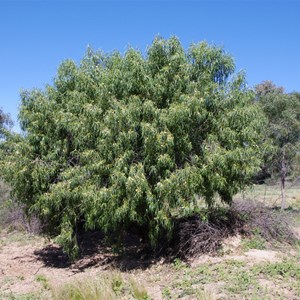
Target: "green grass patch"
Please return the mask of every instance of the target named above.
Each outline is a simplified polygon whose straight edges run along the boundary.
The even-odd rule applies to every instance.
[[[209,286],[213,286],[214,293],[225,295],[230,299],[277,299],[280,294],[284,295],[283,291],[294,297],[293,299],[299,298],[300,267],[296,260],[283,260],[282,262],[270,263],[261,263],[253,266],[248,264],[243,261],[235,260],[227,260],[217,263],[205,263],[198,267],[194,268],[187,268],[183,270],[178,270],[179,274],[173,282],[171,287],[164,290],[164,299],[174,299],[177,297],[189,297],[196,300],[197,291],[205,291]],[[272,288],[261,284],[262,280],[276,282],[276,288]]]
[[[299,263],[295,260],[288,259],[284,259],[282,262],[270,263],[270,262],[258,265],[253,268],[254,273],[261,275],[259,274],[261,274],[271,279],[283,279],[281,278],[290,279],[294,279],[300,282],[300,267]]]
[[[242,249],[245,251],[252,249],[256,249],[261,250],[266,249],[267,244],[265,239],[259,235],[254,234],[256,235],[251,236],[253,237],[245,238],[243,239],[241,245],[242,245]]]
[[[37,275],[35,278],[36,281],[42,284],[42,285],[44,289],[48,289],[50,288],[49,283],[47,279],[44,275]]]

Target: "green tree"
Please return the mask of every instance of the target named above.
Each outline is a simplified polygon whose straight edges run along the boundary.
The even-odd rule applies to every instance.
[[[215,196],[219,195],[224,202],[230,204],[234,194],[243,189],[260,166],[259,142],[262,138],[261,130],[264,120],[257,106],[252,103],[253,93],[246,88],[243,74],[234,74],[234,60],[220,48],[203,43],[193,44],[186,52],[176,37],[167,40],[157,37],[144,55],[130,47],[123,56],[118,51],[110,54],[89,50],[79,66],[69,59],[60,66],[53,86],[48,86],[43,90],[24,91],[21,95],[22,101],[19,117],[24,134],[7,142],[5,159],[0,162],[4,177],[12,186],[15,197],[25,204],[29,212],[35,212],[48,226],[48,232],[56,236],[67,252],[72,255],[77,254],[76,234],[78,230],[100,229],[114,236],[120,236],[125,229],[135,226],[154,244],[163,233],[171,237],[174,218],[192,212],[200,196],[210,208],[214,203]]]
[[[2,109],[1,107],[0,109],[0,140],[4,138],[8,130],[12,127],[13,123],[9,115],[5,113]]]
[[[279,88],[270,82],[268,81],[256,86],[256,90],[260,106],[268,119],[268,123],[265,132],[266,137],[270,139],[273,145],[273,150],[269,157],[268,167],[271,173],[280,174],[282,196],[281,209],[285,209],[286,204],[285,189],[286,178],[291,170],[293,161],[300,150],[300,99],[299,94],[295,93],[289,94],[284,93],[283,88]]]
[[[6,205],[8,201],[9,195],[9,190],[8,186],[4,183],[1,177],[1,172],[0,175],[0,230],[6,220],[6,216],[7,212]],[[1,152],[1,147],[4,142],[4,141],[8,134],[10,129],[13,124],[11,119],[9,115],[4,112],[2,108],[0,108],[0,150]]]

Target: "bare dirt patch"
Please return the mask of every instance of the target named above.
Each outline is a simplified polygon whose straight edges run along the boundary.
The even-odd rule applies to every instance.
[[[38,249],[43,249],[43,242],[42,239],[38,245],[34,243],[33,245],[27,244],[20,244],[20,242],[11,242],[8,244],[1,247],[0,254],[0,292],[5,293],[22,294],[38,292],[41,288],[40,282],[36,280],[39,276],[43,276],[53,283],[59,282],[63,282],[74,273],[68,268],[62,269],[54,268],[50,268],[44,264],[41,260],[40,261],[35,253]]]
[[[49,299],[50,295],[48,288],[52,286],[59,286],[85,278],[95,278],[98,276],[103,276],[117,270],[121,271],[124,276],[133,276],[139,281],[148,280],[147,289],[151,294],[155,295],[155,299],[161,299],[161,292],[159,286],[150,282],[156,282],[155,277],[156,271],[148,267],[155,262],[150,259],[140,258],[140,254],[133,251],[128,251],[128,253],[123,255],[113,254],[112,250],[108,248],[102,243],[101,236],[97,233],[90,234],[86,242],[81,244],[82,250],[82,258],[74,262],[70,262],[59,246],[42,238],[37,238],[30,240],[30,237],[25,235],[20,240],[19,233],[3,234],[0,233],[1,242],[0,253],[0,299],[8,299],[9,295],[36,294],[42,295],[42,299]],[[159,262],[157,266],[162,266]]]
[[[281,260],[280,257],[281,256],[279,252],[271,250],[263,250],[255,249],[251,249],[245,253],[245,257],[249,259],[247,260],[258,262],[264,261],[269,262],[276,262]]]
[[[250,250],[244,253],[233,253],[229,255],[217,256],[203,255],[200,257],[196,259],[194,259],[189,262],[191,267],[197,267],[202,265],[203,264],[210,263],[215,264],[226,261],[234,260],[244,262],[250,264],[254,264],[262,262],[277,262],[282,260],[282,256],[280,252],[275,251],[271,250],[266,250],[250,249]]]

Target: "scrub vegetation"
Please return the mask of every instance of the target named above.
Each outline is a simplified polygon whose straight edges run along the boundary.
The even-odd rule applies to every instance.
[[[224,49],[201,42],[184,49],[176,36],[169,39],[157,37],[144,53],[130,47],[125,53],[106,53],[89,49],[79,65],[69,59],[61,64],[53,83],[41,90],[22,91],[19,119],[22,130],[19,134],[12,131],[12,123],[8,114],[0,111],[0,299],[276,299],[296,299],[300,297],[300,268],[299,264],[300,208],[299,158],[300,148],[300,93],[288,93],[268,80],[251,89],[247,87],[245,73],[235,73],[234,60]]]

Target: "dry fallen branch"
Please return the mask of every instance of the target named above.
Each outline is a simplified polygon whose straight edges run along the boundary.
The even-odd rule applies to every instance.
[[[227,237],[239,234],[246,236],[252,236],[259,233],[266,241],[271,243],[275,241],[292,244],[296,239],[291,227],[288,215],[265,206],[261,203],[252,201],[237,201],[228,209],[216,209],[209,212],[206,219],[203,219],[198,215],[188,218],[178,220],[175,229],[176,234],[172,242],[173,253],[177,256],[184,258],[196,257],[202,254],[215,254],[220,248],[223,242]]]

